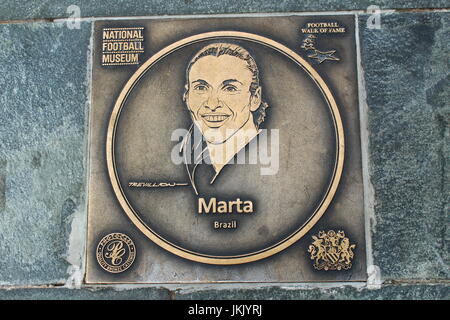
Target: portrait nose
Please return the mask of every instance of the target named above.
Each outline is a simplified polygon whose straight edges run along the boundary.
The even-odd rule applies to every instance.
[[[212,93],[213,94],[210,94],[206,103],[206,107],[212,111],[214,111],[219,108],[221,107],[221,103],[216,94]]]

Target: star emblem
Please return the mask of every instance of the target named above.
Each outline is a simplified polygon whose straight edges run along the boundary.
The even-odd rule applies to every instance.
[[[328,60],[335,61],[339,61],[340,59],[334,56],[336,50],[332,50],[324,52],[322,52],[316,49],[314,49],[314,53],[308,56],[309,58],[316,59],[319,63],[320,64],[325,61]]]

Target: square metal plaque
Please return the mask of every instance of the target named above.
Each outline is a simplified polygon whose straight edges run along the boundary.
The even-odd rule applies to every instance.
[[[366,281],[366,265],[363,190],[356,63],[355,19],[354,15],[288,15],[257,15],[96,21],[93,30],[92,87],[89,133],[89,165],[88,220],[86,283],[165,283]]]

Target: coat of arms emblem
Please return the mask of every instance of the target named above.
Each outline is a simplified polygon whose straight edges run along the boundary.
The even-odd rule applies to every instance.
[[[345,235],[344,231],[340,231],[336,232],[331,230],[327,232],[320,231],[318,236],[312,236],[313,240],[312,245],[309,246],[308,251],[311,255],[311,259],[315,261],[314,268],[318,270],[347,270],[351,268],[352,264],[351,262],[354,256],[353,250],[357,246],[354,244],[350,244],[350,240]]]

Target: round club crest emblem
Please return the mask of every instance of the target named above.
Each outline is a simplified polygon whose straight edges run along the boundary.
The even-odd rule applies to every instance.
[[[136,247],[130,237],[122,233],[111,233],[102,238],[97,247],[96,254],[97,260],[100,266],[106,271],[112,273],[120,273],[128,269],[134,262],[136,254]]]

